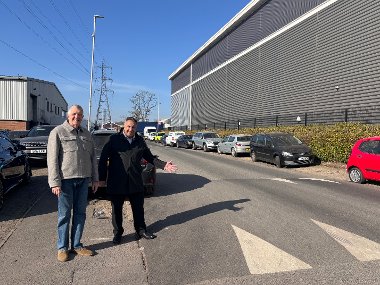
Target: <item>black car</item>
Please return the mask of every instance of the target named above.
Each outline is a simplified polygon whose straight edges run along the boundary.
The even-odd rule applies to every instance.
[[[142,159],[141,164],[143,168],[142,175],[144,187],[144,191],[145,195],[153,195],[155,190],[156,176],[156,167],[152,164],[148,163],[146,160]],[[99,160],[103,147],[108,141],[111,135],[117,133],[115,130],[109,130],[101,129],[92,132],[92,136],[95,146],[95,150],[98,161]],[[95,196],[98,197],[105,197],[106,193],[105,189],[99,189]]]
[[[178,148],[182,147],[187,148],[191,148],[192,146],[192,135],[182,135],[178,137],[177,140],[176,144]]]
[[[253,136],[252,137],[250,142],[251,158],[253,162],[262,161],[273,163],[278,167],[290,166],[309,165],[314,164],[316,157],[312,153],[311,149],[296,137],[291,134],[285,133],[261,133]]]
[[[25,151],[28,155],[30,159],[41,160],[46,161],[47,157],[47,148],[48,138],[50,133],[57,125],[40,125],[34,127],[24,136],[19,140],[21,145],[25,146]]]
[[[4,195],[13,188],[18,185],[22,183],[28,183],[32,174],[27,155],[24,151],[24,147],[18,144],[14,144],[4,132],[0,132],[0,209],[2,208],[4,201]]]

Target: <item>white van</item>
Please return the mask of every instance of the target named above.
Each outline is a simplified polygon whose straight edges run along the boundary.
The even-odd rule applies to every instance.
[[[150,126],[146,126],[148,127],[144,127],[143,134],[144,138],[147,139],[149,134],[149,133],[154,132],[156,132],[156,127]]]

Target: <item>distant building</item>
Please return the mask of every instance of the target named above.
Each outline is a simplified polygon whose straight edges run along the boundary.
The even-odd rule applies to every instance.
[[[380,58],[379,54],[380,8],[380,1],[333,0],[253,0],[236,15],[169,76],[171,83],[171,125],[175,127],[182,126],[197,127],[212,126],[223,127],[225,122],[236,121],[235,128],[243,118],[252,125],[261,123],[261,118],[273,118],[273,125],[279,118],[288,116],[294,124],[317,121],[319,113],[336,112],[340,116],[350,117],[349,111],[359,119],[365,112],[369,117],[380,105]]]
[[[60,124],[65,120],[68,107],[67,103],[63,96],[54,83],[22,76],[0,76],[0,129],[17,130],[26,130],[35,125],[42,124]]]

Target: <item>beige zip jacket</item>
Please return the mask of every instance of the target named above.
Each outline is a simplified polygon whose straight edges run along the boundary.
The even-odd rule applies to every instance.
[[[94,145],[91,135],[89,131],[81,127],[78,130],[69,125],[70,124],[66,121],[52,130],[49,136],[47,148],[48,183],[51,188],[56,187],[61,187],[61,179],[82,178],[91,178],[92,182],[98,182],[98,168]]]

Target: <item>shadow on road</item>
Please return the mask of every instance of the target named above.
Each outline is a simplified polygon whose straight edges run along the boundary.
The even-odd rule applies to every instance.
[[[188,174],[179,174],[161,173],[157,173],[156,189],[154,195],[156,197],[173,195],[174,194],[195,190],[202,187],[211,181],[204,177],[198,175]]]
[[[237,204],[244,203],[250,201],[250,199],[240,199],[238,200],[233,200],[213,203],[208,205],[197,208],[179,213],[169,216],[162,220],[156,221],[148,227],[154,232],[158,232],[167,227],[184,223],[202,216],[208,215],[217,212],[224,210],[238,211],[243,208],[235,205]]]

